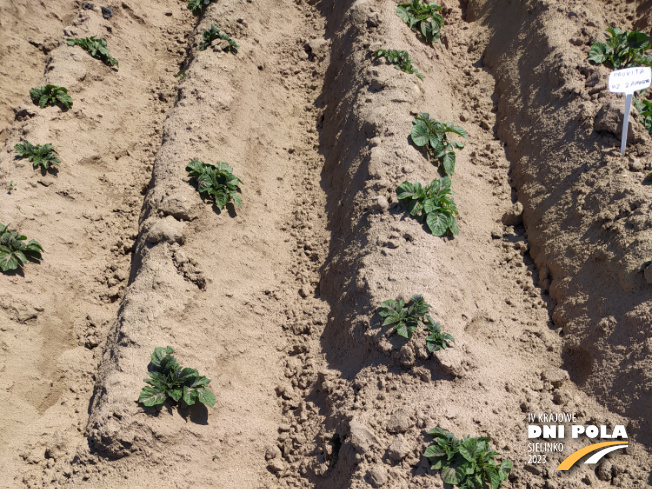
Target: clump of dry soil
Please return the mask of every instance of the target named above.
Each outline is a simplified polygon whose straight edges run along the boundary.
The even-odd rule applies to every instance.
[[[515,464],[506,488],[647,487],[650,481],[650,287],[643,273],[652,253],[649,188],[641,182],[652,162],[652,140],[634,117],[627,157],[620,157],[617,108],[623,101],[606,90],[607,69],[587,63],[587,50],[610,23],[650,30],[650,2],[529,0],[520,2],[445,1],[442,45],[425,45],[396,15],[394,1],[218,0],[194,18],[181,1],[110,3],[114,16],[105,20],[99,7],[55,1],[38,8],[24,1],[0,7],[0,136],[0,185],[17,184],[0,199],[0,218],[45,247],[44,261],[0,278],[0,400],[5,408],[0,427],[2,487],[148,487],[153,486],[242,488],[445,487],[423,456],[431,427],[439,426],[458,435],[491,436],[493,447]],[[440,176],[436,167],[407,139],[418,112],[463,126],[470,136],[458,153],[453,188],[459,212],[460,236],[435,238],[397,202],[395,189],[403,180],[427,183]],[[625,425],[632,443],[595,466],[580,465],[568,473],[555,471],[559,462],[587,441],[566,439],[563,453],[548,453],[545,465],[530,463],[526,413],[575,413],[581,424]],[[136,403],[154,347],[172,345],[180,362],[211,378],[216,407],[145,409]],[[383,300],[423,293],[434,317],[455,339],[455,347],[432,354],[425,348],[425,329],[406,342],[383,327],[376,311]],[[194,158],[211,163],[227,161],[242,180],[243,207],[217,212],[190,185],[185,166]],[[23,138],[56,146],[63,161],[58,172],[42,174],[14,157],[13,146]],[[66,86],[75,101],[71,110],[40,109],[29,102],[28,89],[48,83]],[[103,35],[121,67],[114,71],[64,40],[91,35]],[[407,49],[425,81],[372,59],[379,48]],[[214,24],[241,44],[237,53],[198,49],[203,31]]]

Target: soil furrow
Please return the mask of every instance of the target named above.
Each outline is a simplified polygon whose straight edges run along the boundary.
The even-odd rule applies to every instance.
[[[29,60],[30,48],[22,44],[25,39],[48,55],[31,58],[41,62],[39,80],[28,66],[16,82],[3,91],[3,100],[24,101],[24,105],[13,107],[15,121],[3,131],[4,146],[0,160],[0,179],[5,185],[13,180],[15,188],[1,199],[0,220],[41,243],[46,251],[41,265],[29,264],[21,274],[2,275],[1,352],[0,368],[6,380],[0,398],[5,406],[1,427],[3,487],[16,487],[22,483],[30,487],[55,487],[71,474],[70,463],[83,439],[83,431],[100,351],[109,326],[115,315],[129,275],[131,253],[144,192],[150,179],[153,157],[160,140],[160,124],[171,101],[177,82],[173,77],[180,57],[177,51],[184,34],[177,21],[190,15],[183,11],[172,12],[176,5],[161,5],[154,9],[131,7],[126,2],[113,9],[113,18],[104,20],[99,8],[89,9],[78,7],[64,16],[67,6],[53,4],[37,14],[32,6],[11,5],[2,20],[7,26],[26,20],[27,36],[11,27],[2,31],[15,49],[3,56],[3,67]],[[39,172],[26,160],[16,160],[13,146],[24,138],[35,144],[52,143],[62,159],[58,171]],[[41,109],[29,103],[28,90],[49,83],[66,86],[73,99],[73,107],[64,113],[57,107]],[[112,54],[120,60],[120,69],[115,72],[77,47],[65,46],[65,37],[83,37],[104,34]],[[43,14],[53,21],[40,33],[29,25]]]
[[[539,286],[548,277],[539,277],[522,222],[522,209],[511,189],[510,163],[498,134],[498,96],[491,71],[483,65],[484,49],[494,31],[468,20],[463,6],[445,8],[447,27],[442,48],[421,45],[394,14],[394,6],[361,1],[342,4],[321,3],[329,19],[332,50],[324,100],[326,106],[321,141],[326,160],[322,182],[328,196],[327,208],[332,239],[320,286],[321,295],[331,305],[331,315],[321,338],[322,354],[308,363],[308,369],[295,375],[300,384],[284,396],[294,400],[294,421],[279,438],[278,447],[290,465],[299,466],[298,473],[279,472],[281,487],[433,487],[441,482],[430,474],[423,454],[427,429],[440,426],[459,435],[491,436],[497,449],[517,465],[509,478],[514,487],[567,487],[580,483],[603,484],[595,475],[564,474],[537,467],[523,471],[528,462],[526,412],[577,411],[587,422],[627,425],[628,421],[604,409],[570,382],[563,367],[562,342],[549,318],[547,292]],[[444,240],[430,236],[396,202],[395,187],[404,180],[428,182],[437,174],[421,153],[405,143],[413,116],[426,111],[436,118],[462,125],[469,134],[468,146],[459,153],[453,187],[460,212],[460,237]],[[381,326],[376,310],[382,300],[422,293],[433,306],[433,317],[457,339],[455,348],[430,356],[425,347],[425,332],[419,332],[407,343]],[[408,48],[416,64],[426,76],[424,84],[389,67],[372,63],[370,53],[379,48]],[[636,466],[646,455],[639,445],[625,463],[635,479],[645,476]],[[549,464],[561,463],[564,453],[548,454]],[[580,446],[568,439],[566,454]]]
[[[514,184],[524,208],[524,218],[532,254],[541,272],[542,286],[550,292],[554,325],[564,337],[562,358],[572,380],[611,409],[632,418],[633,434],[640,442],[650,443],[650,375],[649,360],[650,286],[643,273],[652,251],[652,235],[647,224],[651,202],[649,193],[642,183],[643,161],[650,160],[652,139],[635,120],[631,125],[627,157],[620,157],[618,123],[624,107],[622,97],[608,92],[605,85],[610,71],[604,66],[593,66],[586,59],[589,47],[613,23],[626,28],[650,26],[650,13],[625,3],[603,9],[599,2],[582,3],[530,2],[496,11],[485,2],[473,2],[475,15],[491,25],[502,25],[500,18],[509,17],[514,21],[489,43],[486,58],[496,73],[501,94],[499,134],[507,141],[514,163]],[[517,63],[512,54],[519,51],[533,52],[531,56]],[[536,35],[524,37],[522,33],[531,31],[534,24]]]
[[[104,354],[92,407],[88,430],[92,451],[119,460],[110,464],[115,472],[129,471],[131,480],[147,478],[159,470],[169,471],[168,479],[177,487],[208,486],[218,479],[221,487],[268,487],[276,479],[264,456],[275,440],[283,420],[275,389],[288,366],[286,356],[307,354],[293,339],[308,320],[324,325],[326,315],[316,295],[320,254],[325,245],[323,203],[318,181],[322,165],[315,126],[320,110],[313,105],[321,87],[320,67],[326,51],[318,54],[321,18],[309,5],[278,2],[263,11],[257,3],[221,2],[208,7],[194,34],[193,50],[175,107],[163,128],[164,143],[157,154],[151,187],[142,216],[130,284]],[[182,365],[191,365],[210,378],[218,401],[214,409],[185,409],[144,410],[135,404],[149,357],[155,346],[173,346]],[[212,164],[226,160],[242,180],[243,207],[219,211],[202,200],[188,181],[185,167],[193,157]],[[224,53],[218,45],[205,51],[197,51],[200,35],[212,23],[241,44],[237,54]],[[104,488],[116,483],[100,473],[91,479]]]
[[[67,85],[76,103],[67,113],[26,104],[12,109],[15,119],[1,134],[0,180],[19,184],[1,203],[0,220],[39,240],[48,251],[41,265],[29,264],[23,274],[0,275],[0,401],[9,407],[0,425],[0,466],[6,487],[122,487],[319,488],[449,488],[423,455],[431,428],[440,427],[458,436],[483,436],[515,466],[503,488],[649,487],[650,343],[649,334],[649,195],[641,180],[652,165],[652,141],[633,115],[627,159],[618,156],[620,98],[606,92],[607,68],[588,63],[585,54],[609,22],[649,30],[652,23],[648,2],[581,0],[445,1],[441,44],[428,45],[396,15],[396,0],[217,0],[193,18],[183,2],[119,4],[110,19],[102,19],[99,6],[44,11],[53,21],[39,36],[31,19],[20,36],[21,19],[32,9],[23,3],[0,7],[0,61],[19,66],[10,48],[38,55],[13,87],[0,92],[0,119],[34,81],[35,66],[46,63],[43,81]],[[468,136],[458,154],[452,181],[460,234],[435,237],[397,201],[396,187],[404,181],[428,184],[444,171],[410,140],[413,119],[421,113],[464,127]],[[171,345],[180,363],[210,378],[216,407],[173,405],[145,408],[137,402],[153,349]],[[631,443],[594,465],[580,464],[569,472],[554,470],[570,453],[595,440],[566,436],[561,440],[528,439],[528,414],[573,413],[581,425],[625,426]],[[382,301],[422,294],[435,321],[456,339],[451,349],[429,352],[425,326],[404,340],[383,324],[378,310]],[[185,168],[192,159],[230,164],[241,182],[242,206],[219,210],[199,195]],[[54,142],[64,160],[58,174],[37,174],[25,160],[13,160],[13,145],[23,137]],[[60,30],[68,37],[103,33],[121,66],[117,73],[64,42]],[[407,49],[424,81],[374,58],[375,49]],[[241,45],[230,54],[219,41],[200,51],[202,33],[213,24]],[[546,463],[532,463],[532,442],[562,441],[562,450],[545,452]],[[0,81],[11,79],[8,70],[0,70]]]
[[[18,103],[26,98],[26,94],[40,82],[43,76],[43,69],[49,53],[62,43],[61,36],[62,30],[72,22],[77,9],[68,2],[48,2],[39,6],[40,15],[34,15],[33,1],[23,0],[3,3],[0,7],[0,62],[4,68],[0,74],[0,85],[2,89],[0,97],[0,141],[4,143],[7,136],[6,128],[13,122]]]

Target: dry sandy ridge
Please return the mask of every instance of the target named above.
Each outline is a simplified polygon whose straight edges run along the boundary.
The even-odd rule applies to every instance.
[[[110,20],[79,2],[0,2],[1,120],[0,185],[18,184],[0,200],[0,217],[47,249],[42,264],[29,264],[21,274],[0,276],[0,399],[5,407],[0,425],[1,487],[203,487],[240,488],[445,487],[422,455],[430,428],[440,426],[459,435],[490,436],[496,449],[515,465],[506,488],[652,487],[650,448],[650,290],[642,272],[652,245],[647,223],[650,199],[642,171],[652,163],[652,141],[635,119],[627,158],[618,157],[618,122],[605,107],[622,101],[606,92],[607,70],[589,65],[585,53],[609,23],[651,30],[650,2],[601,1],[444,2],[442,45],[427,46],[395,16],[395,1],[219,0],[194,18],[179,0],[157,3],[115,2]],[[453,177],[460,236],[434,238],[396,202],[395,186],[406,180],[429,183],[439,172],[408,139],[414,116],[421,111],[462,126],[469,132]],[[553,468],[581,444],[568,439],[565,453],[549,454],[546,465],[528,463],[527,412],[575,412],[584,424],[626,425],[632,446],[608,456],[596,467],[582,466],[563,474]],[[145,410],[136,402],[153,347],[172,345],[180,362],[211,378],[215,408]],[[376,310],[382,300],[423,293],[436,320],[455,337],[455,348],[429,355],[422,330],[405,342],[382,327]],[[185,166],[192,159],[228,162],[243,181],[241,208],[216,213],[188,182]],[[63,163],[57,173],[42,174],[14,157],[13,146],[22,138],[57,146]],[[75,102],[72,110],[38,109],[27,98],[28,89],[48,83],[67,86]],[[104,35],[121,68],[112,70],[64,40],[89,35]],[[371,58],[377,48],[408,49],[424,81]],[[237,53],[198,49],[202,32],[214,23],[241,44]]]

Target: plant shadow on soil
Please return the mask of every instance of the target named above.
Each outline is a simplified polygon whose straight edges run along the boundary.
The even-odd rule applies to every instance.
[[[40,171],[42,176],[46,176],[49,172],[53,177],[58,177],[59,170],[57,167],[51,166],[47,169],[43,168],[45,167],[40,167]]]
[[[218,215],[222,215],[222,211],[218,208],[216,203],[211,201],[205,196],[200,194],[202,201],[206,204],[212,204],[212,208],[214,212]],[[237,210],[235,206],[232,202],[227,203],[225,208],[228,214],[232,218],[237,217]],[[199,193],[198,182],[192,180],[187,183],[191,186]],[[242,193],[239,191],[238,189],[238,193]]]
[[[13,270],[3,271],[2,274],[8,276],[19,276],[23,278],[25,278],[25,276],[24,271],[22,267],[20,267],[15,270]],[[29,256],[27,259],[36,263],[40,263],[39,261],[32,259],[31,260]]]
[[[38,166],[38,170],[39,169],[42,176],[46,176],[49,173],[54,176],[57,177],[59,172],[59,169],[55,166],[54,165],[50,165],[46,170],[46,168],[42,166]],[[25,156],[15,155],[13,159],[16,161],[20,160],[27,159],[27,156]],[[24,162],[27,163],[29,162]]]
[[[177,413],[187,422],[189,421],[195,424],[202,425],[208,425],[208,410],[206,406],[198,402],[191,406],[176,404],[172,405],[167,400],[164,404],[157,406],[143,408],[143,412],[153,417],[158,417],[165,410],[166,414],[172,416],[174,408],[176,407]]]

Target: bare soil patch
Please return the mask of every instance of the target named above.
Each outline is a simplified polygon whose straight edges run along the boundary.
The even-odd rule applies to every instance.
[[[634,116],[627,158],[619,157],[618,129],[606,115],[623,100],[606,92],[607,69],[589,64],[585,54],[609,22],[650,30],[650,10],[628,1],[445,2],[442,45],[427,46],[395,14],[396,1],[218,0],[194,18],[180,1],[114,4],[112,17],[104,20],[99,6],[54,2],[39,10],[24,2],[0,7],[0,139],[0,185],[17,184],[0,199],[0,220],[41,242],[47,252],[41,264],[29,264],[21,274],[0,275],[0,400],[6,408],[0,424],[1,487],[205,487],[238,488],[445,487],[423,456],[429,429],[439,426],[458,435],[491,436],[493,447],[515,464],[506,488],[649,487],[650,481],[650,289],[643,272],[650,258],[649,191],[642,172],[652,163],[652,140]],[[453,179],[460,235],[435,238],[397,202],[395,188],[404,180],[428,183],[442,174],[408,138],[416,113],[463,126],[468,133]],[[626,425],[631,444],[594,466],[582,465],[567,473],[554,470],[562,460],[587,441],[566,439],[563,453],[547,453],[547,464],[530,463],[526,413],[575,413],[582,424]],[[145,409],[136,402],[153,348],[172,345],[180,362],[211,378],[216,407]],[[435,320],[456,339],[454,348],[428,353],[423,329],[406,342],[384,327],[377,311],[381,301],[423,293]],[[185,167],[194,158],[210,163],[228,162],[241,180],[243,206],[218,212],[190,184]],[[59,173],[42,174],[14,157],[13,146],[22,139],[56,145],[62,158]],[[75,102],[71,110],[32,106],[27,91],[46,82],[67,86]],[[121,67],[114,71],[64,39],[102,34]],[[372,59],[374,49],[407,49],[425,81]],[[200,52],[201,33],[213,23],[241,44],[237,53],[225,53],[218,44]]]

